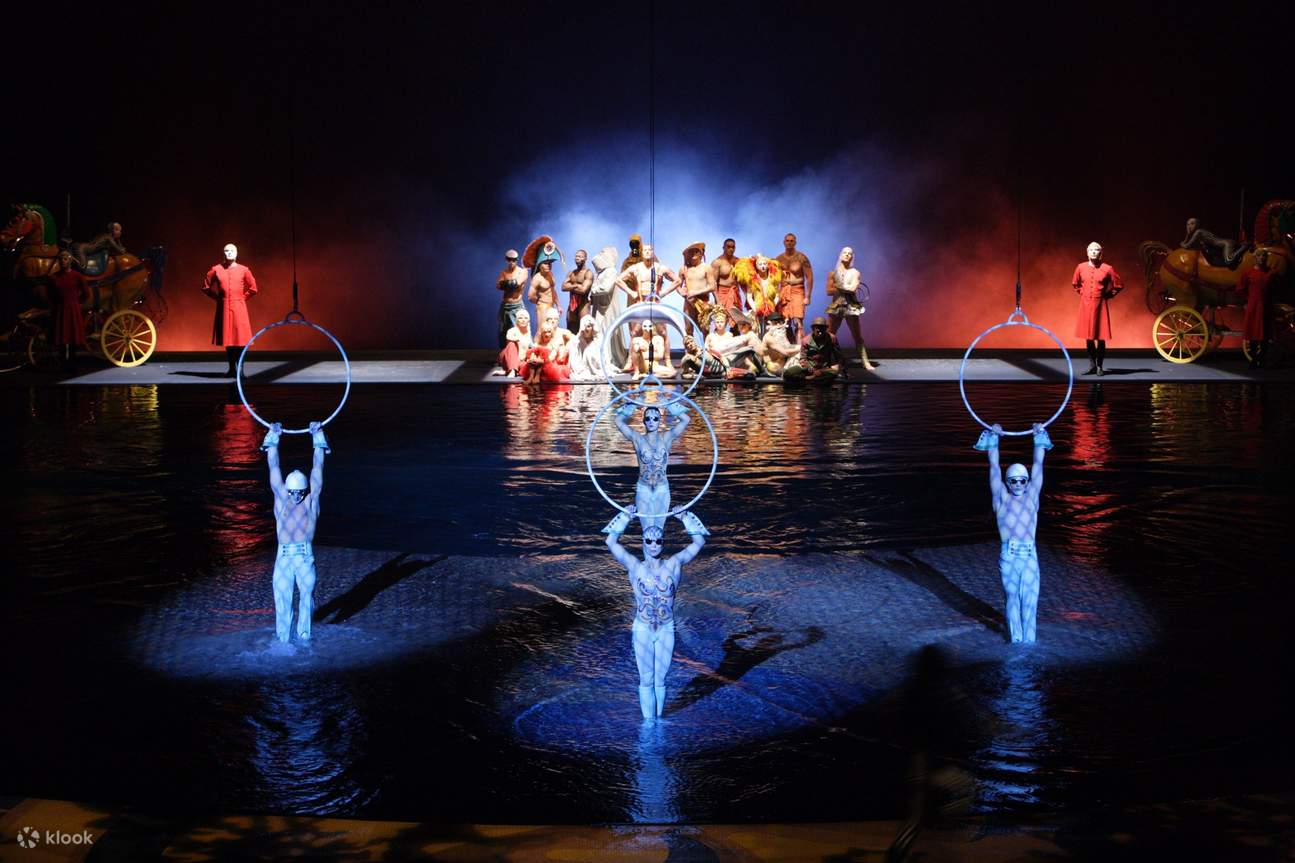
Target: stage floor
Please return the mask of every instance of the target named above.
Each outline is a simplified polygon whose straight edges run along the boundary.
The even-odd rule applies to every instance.
[[[34,372],[23,368],[0,376],[0,385],[183,385],[228,383],[223,356],[216,362],[214,353],[159,354],[141,366],[122,369],[91,358],[82,358],[75,372]],[[494,364],[492,351],[458,351],[358,352],[352,359],[352,381],[357,384],[460,384],[515,385],[518,381],[490,375]],[[1101,382],[1171,383],[1269,381],[1295,381],[1295,365],[1251,371],[1240,351],[1222,351],[1191,364],[1168,363],[1150,351],[1110,351]],[[879,369],[870,373],[852,364],[849,380],[850,384],[958,381],[962,353],[883,351],[874,360]],[[1055,353],[1003,352],[976,355],[967,363],[968,380],[1007,382],[1053,382],[1066,380],[1066,362]],[[345,367],[335,354],[266,355],[246,365],[245,379],[258,384],[325,384],[345,381]],[[1089,366],[1083,352],[1073,354],[1077,382],[1099,380],[1081,375]],[[720,385],[723,381],[705,380],[702,385]],[[630,380],[628,374],[616,377],[617,382]]]

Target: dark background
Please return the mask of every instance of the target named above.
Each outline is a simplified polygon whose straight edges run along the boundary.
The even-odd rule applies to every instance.
[[[254,327],[279,317],[291,307],[293,190],[295,186],[296,264],[304,311],[356,348],[485,347],[494,345],[495,273],[503,250],[551,232],[566,252],[624,244],[630,231],[650,232],[649,107],[655,105],[655,235],[661,259],[675,267],[684,244],[704,239],[712,256],[726,235],[738,238],[739,253],[779,253],[782,233],[794,229],[819,272],[814,312],[825,304],[821,286],[841,245],[854,245],[874,297],[864,329],[875,345],[962,345],[1012,309],[1019,201],[1027,312],[1070,339],[1070,271],[1097,238],[1130,288],[1115,305],[1115,345],[1148,345],[1151,317],[1143,305],[1139,240],[1179,241],[1188,215],[1224,236],[1236,236],[1242,188],[1246,232],[1264,200],[1295,195],[1290,128],[1292,18],[1279,4],[1216,7],[1062,5],[935,7],[779,3],[463,4],[288,2],[262,5],[117,3],[72,13],[30,6],[6,12],[11,75],[0,196],[45,204],[63,221],[70,193],[73,236],[87,240],[111,218],[124,222],[128,249],[166,245],[171,313],[161,329],[161,350],[202,348],[209,339],[211,305],[197,288],[225,242],[235,241],[264,288],[252,307]]]

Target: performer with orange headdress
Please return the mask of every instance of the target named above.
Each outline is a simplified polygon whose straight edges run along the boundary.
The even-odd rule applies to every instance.
[[[745,290],[751,305],[752,312],[758,319],[761,336],[765,328],[765,319],[776,310],[779,297],[783,272],[777,261],[759,254],[746,258],[740,259],[734,267],[734,273],[738,282]]]

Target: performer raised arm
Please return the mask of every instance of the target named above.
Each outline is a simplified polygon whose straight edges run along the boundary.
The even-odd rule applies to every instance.
[[[636,508],[639,513],[651,514],[638,516],[645,529],[650,526],[661,527],[670,508],[670,493],[667,476],[668,460],[671,447],[687,428],[691,418],[684,402],[676,400],[667,409],[676,422],[667,430],[662,428],[662,412],[659,407],[649,406],[643,409],[644,434],[631,428],[626,421],[637,409],[629,403],[616,410],[613,415],[616,427],[634,446],[639,464],[640,476],[636,486]]]
[[[283,643],[289,642],[292,618],[292,604],[294,585],[299,593],[297,631],[300,642],[311,638],[311,619],[316,575],[312,545],[320,509],[319,501],[322,493],[324,457],[330,449],[320,423],[314,421],[309,425],[314,449],[313,465],[309,481],[301,471],[294,470],[284,479],[281,474],[278,446],[283,426],[275,422],[265,437],[261,447],[267,454],[278,545],[272,580],[276,614],[276,638]]]
[[[1033,467],[1029,470],[1021,463],[1011,464],[1006,471],[1006,482],[1001,478],[998,445],[1002,429],[997,424],[982,433],[976,447],[987,452],[992,505],[1000,534],[1000,574],[1005,597],[1005,611],[1011,643],[1035,643],[1037,607],[1040,587],[1040,576],[1035,539],[1043,477],[1044,454],[1053,446],[1044,427],[1036,422],[1033,427]]]
[[[691,511],[676,515],[691,538],[689,545],[671,557],[661,561],[663,545],[663,527],[658,525],[646,526],[643,531],[643,557],[641,561],[621,546],[620,539],[638,508],[630,505],[602,530],[608,534],[606,544],[616,561],[626,568],[635,599],[636,612],[632,630],[633,650],[639,674],[639,700],[643,719],[650,722],[662,716],[665,697],[665,679],[672,659],[675,635],[673,607],[681,578],[682,566],[692,561],[704,546],[708,530]]]

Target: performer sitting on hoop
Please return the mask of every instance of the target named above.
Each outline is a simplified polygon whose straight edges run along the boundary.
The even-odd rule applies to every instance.
[[[665,560],[661,561],[663,529],[659,524],[643,528],[643,560],[639,560],[622,547],[619,540],[637,509],[632,505],[613,519],[602,531],[608,534],[606,543],[616,561],[626,567],[635,597],[636,613],[632,629],[633,649],[640,677],[639,698],[643,719],[650,722],[662,716],[665,696],[665,679],[672,659],[675,636],[673,607],[681,577],[681,567],[693,560],[703,547],[709,531],[691,511],[676,515],[692,539],[687,547]]]
[[[312,422],[309,427],[313,442],[314,452],[312,471],[308,482],[306,476],[296,469],[284,480],[281,475],[278,446],[282,430],[281,423],[274,423],[264,439],[261,449],[266,450],[274,502],[273,507],[279,544],[272,579],[276,616],[276,636],[279,642],[289,643],[292,617],[292,603],[294,584],[300,594],[297,621],[297,633],[300,641],[308,641],[311,635],[311,621],[316,574],[312,546],[319,513],[319,500],[322,492],[324,456],[330,449],[320,422]]]
[[[669,430],[662,430],[662,410],[656,406],[649,406],[643,409],[644,434],[633,430],[625,420],[637,410],[634,404],[625,404],[614,412],[614,421],[618,429],[634,446],[639,464],[640,476],[636,486],[636,511],[652,516],[639,515],[644,528],[652,526],[661,527],[670,508],[670,493],[667,476],[668,459],[671,447],[687,428],[691,420],[686,404],[681,400],[676,400],[666,408],[676,421]]]
[[[1033,426],[1033,467],[1028,471],[1023,464],[1015,463],[1006,469],[1006,485],[1000,475],[998,443],[1003,428],[997,424],[982,433],[975,447],[988,452],[991,496],[1001,540],[1000,574],[1005,595],[1006,616],[1011,643],[1033,643],[1036,639],[1036,616],[1040,585],[1040,575],[1034,539],[1037,525],[1040,494],[1042,490],[1044,453],[1053,446],[1044,427],[1036,422]]]

